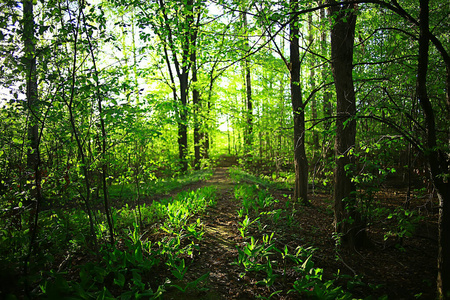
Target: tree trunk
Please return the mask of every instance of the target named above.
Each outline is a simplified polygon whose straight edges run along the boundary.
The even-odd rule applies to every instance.
[[[313,145],[312,143],[313,149],[313,165],[316,159],[316,155],[319,150],[319,137],[317,132],[314,129],[312,132]],[[311,64],[309,80],[310,82],[310,90],[312,91],[316,88],[315,82],[315,78],[314,57],[315,56],[311,55]],[[308,14],[308,28],[309,32],[308,39],[308,46],[312,45],[314,41],[313,26],[312,14]],[[315,94],[311,97],[311,109],[312,119],[315,120],[317,119],[317,102]]]
[[[90,180],[90,176],[88,168],[88,163],[83,147],[83,142],[78,131],[76,126],[75,113],[73,110],[73,104],[75,97],[76,73],[77,69],[78,45],[78,41],[79,27],[81,15],[81,11],[80,11],[77,18],[77,26],[74,32],[73,41],[73,58],[71,74],[70,99],[66,103],[68,109],[70,126],[72,130],[73,135],[76,141],[77,147],[81,161],[81,168],[83,173],[85,184],[86,193],[84,197],[82,195],[86,208],[86,212],[88,216],[90,228],[90,237],[89,241],[93,241],[95,247],[97,247],[97,242],[94,227],[94,214],[90,206],[91,189]]]
[[[356,17],[351,10],[353,7],[346,5],[340,6],[332,6],[329,11],[336,17],[331,32],[331,47],[332,69],[335,82],[335,86],[337,98],[337,112],[336,127],[335,148],[336,164],[334,174],[334,209],[335,215],[334,222],[336,232],[342,235],[343,242],[350,247],[360,247],[365,241],[365,228],[360,215],[357,209],[357,203],[355,187],[351,180],[352,176],[352,172],[355,162],[352,152],[355,146],[356,132],[356,120],[354,119],[356,112],[356,102],[352,74],[353,51]]]
[[[199,120],[200,102],[200,96],[198,88],[196,85],[198,81],[197,74],[196,51],[194,50],[192,57],[192,62],[193,66],[192,71],[192,83],[193,87],[192,92],[192,100],[194,115],[193,117],[194,121],[194,133],[193,131],[194,139],[194,169],[199,171],[200,167],[201,152],[200,154],[201,141],[200,126]]]
[[[250,155],[252,149],[253,137],[253,104],[252,99],[251,76],[251,72],[250,65],[248,60],[246,60],[245,63],[245,81],[246,91],[247,113],[247,128],[245,137],[245,147],[246,145],[245,153],[246,155]]]
[[[165,58],[167,65],[172,85],[172,90],[177,107],[178,121],[177,119],[178,131],[178,145],[180,166],[183,173],[187,172],[188,166],[187,156],[188,152],[188,139],[187,135],[188,131],[187,121],[188,113],[187,109],[188,83],[188,76],[191,65],[190,58],[192,49],[191,40],[191,31],[194,17],[193,12],[194,8],[193,4],[193,0],[188,0],[185,4],[184,11],[186,19],[185,20],[181,27],[185,29],[182,36],[181,48],[181,64],[177,55],[178,52],[170,26],[170,21],[166,9],[164,0],[159,0],[159,4],[164,21],[164,29],[161,31],[167,31],[163,34],[159,29],[155,28],[157,35],[162,39],[167,39],[167,45],[165,42],[164,47]],[[179,81],[180,97],[178,102],[178,100],[175,88],[175,82],[172,70],[172,66],[174,67]],[[172,62],[170,61],[167,46],[168,45],[172,53]]]
[[[186,3],[186,30],[184,33],[184,42],[182,48],[182,54],[181,73],[178,74],[180,83],[180,105],[179,110],[178,133],[179,157],[181,165],[181,170],[183,173],[187,172],[188,166],[187,156],[188,152],[188,141],[187,132],[188,134],[187,117],[188,112],[187,109],[188,83],[188,78],[189,70],[192,65],[191,59],[191,55],[194,47],[192,37],[192,28],[194,15],[194,9],[193,0],[188,0]]]
[[[428,160],[428,167],[440,202],[439,211],[439,223],[438,227],[439,231],[438,244],[438,271],[437,284],[438,294],[440,299],[450,299],[450,198],[450,183],[444,179],[445,174],[449,174],[449,165],[448,156],[439,149],[438,151],[434,112],[427,91],[427,78],[429,43],[430,38],[429,31],[429,0],[420,0],[420,14],[419,16],[420,24],[418,66],[416,92],[425,117],[426,139],[427,150],[425,154]]]
[[[251,154],[253,139],[253,104],[252,99],[251,76],[251,72],[249,59],[245,57],[244,62],[245,81],[246,95],[246,125],[244,137],[244,155],[248,156],[252,155]],[[244,30],[245,39],[244,44],[245,42],[245,50],[248,51],[249,47],[248,32],[248,28],[247,15],[245,9],[242,13],[242,17]]]
[[[295,200],[299,200],[305,204],[309,203],[307,195],[308,181],[308,163],[305,150],[305,127],[304,104],[302,98],[302,92],[300,84],[300,69],[299,40],[298,17],[297,17],[290,23],[290,77],[291,99],[293,111],[294,127],[294,157],[295,175],[294,198]],[[295,12],[298,10],[298,0],[291,0],[291,10]]]
[[[39,148],[38,150],[39,138],[38,121],[36,117],[38,114],[38,91],[36,63],[36,55],[34,29],[34,22],[33,5],[32,1],[25,0],[23,3],[23,35],[25,56],[24,58],[26,74],[26,97],[29,117],[28,128],[28,138],[29,146],[27,152],[27,178],[32,179],[34,178],[37,183],[37,189],[30,189],[32,192],[31,198],[35,201],[37,200],[37,195],[40,191],[40,175],[38,170],[39,160]],[[25,201],[27,205],[31,204],[31,201]]]
[[[105,117],[103,111],[102,100],[100,88],[100,84],[98,78],[99,73],[96,65],[96,61],[93,47],[89,35],[87,35],[87,39],[89,47],[89,51],[91,55],[92,62],[95,74],[96,74],[95,78],[96,94],[100,124],[101,137],[100,150],[102,159],[101,170],[101,178],[103,193],[103,199],[105,211],[106,216],[109,230],[110,238],[110,242],[111,246],[114,246],[114,229],[113,218],[108,196],[109,196],[107,185],[108,172],[107,163],[107,138],[105,122]],[[86,30],[87,24],[86,19],[83,10],[83,5],[78,9],[80,9],[83,16],[83,21]]]
[[[324,118],[330,118],[324,121],[324,135],[322,143],[322,157],[323,158],[325,165],[329,158],[331,158],[333,154],[330,144],[331,144],[328,131],[330,130],[331,126],[331,118],[333,110],[331,99],[331,93],[328,87],[324,88],[322,108]],[[326,30],[322,30],[321,35],[321,54],[326,57],[328,56],[327,37]],[[328,63],[324,63],[321,72],[322,81],[325,83],[327,80],[330,68]],[[326,17],[326,13],[325,9],[320,9],[320,17],[323,22]],[[322,1],[319,3],[322,5]]]
[[[188,167],[187,156],[188,145],[187,130],[187,103],[188,81],[188,75],[187,71],[183,66],[183,72],[180,77],[180,107],[178,108],[179,112],[178,129],[178,135],[179,157],[181,166],[181,170],[183,173],[187,172]],[[183,60],[183,65],[185,62]]]
[[[33,2],[28,0],[23,0],[23,28],[24,54],[24,59],[26,74],[26,97],[29,115],[28,132],[28,137],[29,145],[27,153],[27,176],[34,185],[34,188],[30,186],[31,198],[29,201],[25,201],[25,205],[30,205],[35,200],[33,220],[30,218],[29,230],[30,234],[30,240],[27,254],[24,261],[23,277],[28,278],[28,267],[34,245],[36,241],[38,226],[40,208],[42,200],[41,186],[40,161],[39,139],[38,118],[37,120],[38,108],[38,91],[36,63],[36,52],[34,30],[34,25]],[[28,283],[28,279],[25,279],[25,292],[29,298],[30,294]]]

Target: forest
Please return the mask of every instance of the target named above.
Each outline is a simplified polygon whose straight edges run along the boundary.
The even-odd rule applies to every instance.
[[[438,0],[63,0],[1,0],[0,13],[0,299],[442,299],[450,299],[450,2]]]

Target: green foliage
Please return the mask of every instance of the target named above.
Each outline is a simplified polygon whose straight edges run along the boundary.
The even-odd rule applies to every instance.
[[[248,231],[249,226],[258,221],[259,218],[256,219],[252,221],[250,221],[249,217],[246,215],[243,221],[239,223],[240,226],[239,231],[241,235],[242,238],[245,238]]]
[[[234,167],[229,169],[230,176],[234,182],[238,183],[243,183],[252,184],[266,188],[277,189],[286,189],[290,188],[293,181],[293,174],[287,173],[281,173],[279,177],[273,178],[273,176],[267,176],[261,175],[259,176],[253,175],[237,167]]]
[[[394,223],[388,227],[392,228],[388,230],[383,238],[386,240],[390,237],[393,237],[401,239],[404,238],[412,237],[418,224],[423,218],[422,216],[418,215],[415,211],[407,210],[401,208],[397,208],[386,217],[387,221],[391,220]]]
[[[160,263],[159,251],[152,249],[152,243],[147,241],[142,242],[134,236],[129,239],[124,240],[124,250],[104,248],[99,251],[102,258],[100,264],[91,262],[82,266],[79,275],[79,282],[66,280],[62,274],[51,271],[48,277],[40,285],[42,294],[40,297],[44,299],[53,299],[63,297],[69,297],[87,299],[96,299],[101,298],[108,299],[112,299],[120,295],[120,299],[133,299],[138,298],[157,299],[164,291],[165,283],[147,282],[148,278],[151,278],[152,269]],[[134,231],[138,231],[137,226]],[[114,297],[112,293],[116,294]]]
[[[55,210],[42,212],[40,216],[40,230],[35,246],[47,250],[36,256],[35,260],[36,266],[42,268],[41,276],[28,278],[40,286],[39,297],[43,299],[70,298],[95,299],[99,298],[112,299],[118,297],[125,299],[143,298],[148,299],[156,299],[169,287],[181,288],[180,284],[154,277],[154,270],[164,268],[177,280],[182,280],[188,267],[187,260],[193,256],[204,233],[203,225],[200,217],[207,207],[216,204],[216,190],[213,186],[201,189],[179,193],[176,197],[154,202],[150,205],[142,205],[141,212],[145,224],[157,224],[170,233],[163,240],[155,242],[146,239],[147,233],[142,231],[137,218],[137,211],[127,205],[113,212],[119,238],[115,247],[104,246],[94,255],[84,251],[90,247],[89,236],[85,235],[89,231],[86,212],[76,209]],[[0,233],[1,242],[0,251],[8,261],[20,262],[27,253],[29,238],[29,230],[19,230],[6,227]],[[79,279],[67,275],[67,271],[47,270],[54,263],[56,257],[67,256],[63,264],[72,261],[72,254],[80,253],[94,257],[78,267]],[[206,280],[208,273],[199,278],[182,286],[183,291],[197,287],[201,281]],[[98,238],[102,238],[106,220],[98,216]],[[21,217],[23,227],[27,218],[25,210]],[[71,269],[69,264],[70,275],[75,273],[77,269]]]
[[[277,248],[272,241],[274,234],[269,235],[263,235],[263,241],[259,242],[252,235],[249,242],[245,242],[242,248],[238,247],[238,256],[234,264],[243,267],[243,271],[239,276],[244,277],[251,273],[261,278],[256,284],[265,286],[271,288],[279,278],[285,278],[288,271],[288,267],[295,271],[297,279],[296,279],[287,293],[297,293],[301,297],[306,297],[314,299],[353,299],[351,292],[335,284],[335,279],[327,280],[323,279],[323,269],[314,267],[312,249],[308,248],[298,247],[294,253],[290,253],[288,246],[286,245],[283,250]],[[349,289],[356,285],[363,285],[359,278],[349,278],[348,283]],[[284,266],[280,269],[274,257],[281,255]],[[342,276],[336,275],[336,279]]]
[[[205,207],[216,203],[211,191],[189,192],[173,198],[149,202],[155,194],[159,196],[211,176],[210,169],[181,175],[185,164],[193,168],[194,145],[191,141],[194,131],[200,136],[201,168],[212,167],[224,152],[240,158],[241,166],[256,176],[234,167],[229,173],[238,185],[234,192],[240,202],[241,234],[246,237],[255,226],[261,233],[267,224],[283,223],[292,226],[295,222],[296,203],[287,200],[285,209],[280,207],[267,189],[291,189],[295,178],[292,172],[293,146],[292,134],[293,118],[289,86],[289,59],[284,35],[291,8],[287,2],[229,3],[218,11],[204,1],[87,1],[30,1],[34,18],[24,18],[24,5],[8,0],[0,7],[0,233],[0,255],[14,267],[27,258],[31,273],[38,274],[59,259],[103,245],[108,234],[106,216],[110,210],[119,239],[127,234],[133,243],[120,251],[137,251],[137,241],[150,232],[141,232],[143,224],[153,224],[152,230],[163,230],[178,245],[177,236],[190,245],[183,255],[193,252],[204,234],[200,216]],[[418,42],[417,33],[410,25],[411,20],[417,17],[418,1],[401,1],[397,8],[412,16],[406,19],[371,5],[358,5],[354,55],[353,77],[357,91],[357,145],[349,151],[356,160],[346,168],[356,187],[355,205],[369,225],[381,222],[385,225],[386,238],[400,239],[410,237],[421,218],[412,211],[382,208],[376,197],[393,173],[419,168],[438,151],[449,153],[448,133],[449,123],[446,102],[446,82],[445,49],[430,47],[427,86],[436,129],[436,143],[428,149],[429,138],[424,111],[416,94]],[[336,16],[315,13],[301,14],[296,25],[304,30],[311,42],[302,51],[302,88],[308,129],[305,133],[306,150],[314,183],[331,186],[334,165],[333,142],[335,131],[332,114],[335,104],[329,63],[330,45],[325,36]],[[106,275],[92,266],[86,267],[97,288],[72,283],[67,274],[49,273],[51,284],[42,285],[46,294],[64,296],[79,291],[82,298],[105,298],[116,296],[116,291],[102,288],[99,282],[114,275],[120,289],[132,283],[135,294],[128,294],[123,298],[156,297],[159,288],[152,286],[152,295],[145,294],[149,289],[129,267],[141,263],[136,260],[117,274],[112,268]],[[433,0],[430,5],[431,42],[446,45],[449,25],[448,6]],[[252,136],[248,136],[249,120],[242,71],[249,68],[252,85]],[[185,258],[174,257],[170,267],[173,276],[182,278],[188,264]],[[38,100],[32,105],[27,78],[36,76]],[[33,46],[36,69],[28,70],[26,44]],[[33,224],[37,188],[42,193],[37,228]],[[316,2],[299,2],[300,10],[314,8]],[[39,167],[32,170],[31,156],[39,156]],[[31,136],[38,136],[39,146],[33,150]],[[180,147],[183,135],[189,137],[187,148]],[[449,174],[432,174],[447,183]],[[199,92],[199,103],[192,102],[194,89]],[[239,11],[248,11],[245,27]],[[426,193],[421,182],[414,193]],[[311,17],[312,24],[306,33],[306,17]],[[273,274],[274,266],[267,262],[265,269]],[[28,37],[26,27],[34,28],[32,36]],[[179,149],[186,151],[180,161]],[[251,145],[244,146],[244,140],[251,140]],[[198,78],[191,78],[194,68]],[[30,131],[35,124],[39,132]]]
[[[286,209],[273,209],[274,199],[267,190],[263,190],[253,184],[241,184],[236,186],[234,190],[235,198],[241,201],[242,209],[238,211],[239,217],[244,218],[239,224],[238,229],[243,241],[236,247],[238,252],[237,258],[233,264],[242,267],[241,278],[254,278],[257,285],[264,286],[271,289],[281,283],[286,284],[288,274],[295,272],[296,279],[287,285],[288,293],[293,293],[301,297],[316,299],[354,299],[351,291],[358,286],[366,286],[359,277],[353,277],[337,274],[331,279],[324,279],[322,268],[315,267],[313,259],[314,248],[298,246],[293,252],[287,244],[281,249],[276,246],[275,232],[265,233],[270,222],[278,227],[283,226],[278,220],[282,219],[288,223],[290,215],[288,210],[292,210],[292,214],[295,214],[294,204],[287,199]],[[347,288],[336,284],[336,280],[347,281]],[[272,293],[268,298],[262,296],[258,298],[267,299],[284,291],[279,290]],[[245,211],[258,216],[252,220],[247,214],[241,215]],[[261,240],[256,239],[250,232],[256,232],[261,235]],[[336,247],[339,247],[340,237],[336,236]]]
[[[120,239],[119,243],[113,248],[104,246],[100,251],[101,260],[97,262],[90,262],[81,266],[79,274],[79,281],[67,280],[63,274],[51,270],[47,278],[40,283],[42,299],[55,299],[51,297],[80,297],[84,299],[93,299],[99,297],[129,299],[139,298],[156,299],[160,297],[168,287],[174,287],[184,292],[192,288],[196,288],[200,282],[207,278],[208,274],[203,275],[197,279],[188,283],[183,287],[168,280],[162,282],[157,278],[153,277],[153,270],[165,266],[177,281],[182,281],[188,268],[185,260],[191,257],[198,248],[197,242],[201,240],[204,232],[200,217],[195,222],[189,223],[192,217],[202,212],[209,206],[215,204],[215,188],[210,187],[193,191],[180,193],[175,198],[160,202],[155,202],[150,206],[143,206],[141,213],[145,216],[145,220],[162,221],[161,228],[171,234],[156,243],[145,239],[140,227],[132,215],[131,210],[127,207],[117,211],[116,220],[122,220],[119,224],[118,228],[124,228],[125,238]],[[128,222],[132,222],[132,225],[127,227]]]
[[[275,200],[269,193],[266,189],[260,189],[258,185],[240,184],[242,185],[236,185],[234,189],[235,199],[241,201],[242,207],[238,212],[240,218],[250,213],[258,215],[261,210],[266,210],[272,208],[274,204],[278,202],[278,200]]]
[[[202,170],[198,171],[194,171],[186,175],[166,177],[156,178],[152,171],[149,176],[145,178],[140,178],[138,183],[139,187],[139,191],[135,182],[135,175],[132,170],[129,175],[122,175],[110,188],[110,194],[113,199],[125,199],[127,200],[136,198],[138,195],[138,191],[140,197],[150,197],[154,195],[162,195],[167,194],[171,191],[199,181],[208,180],[212,175],[212,170]]]

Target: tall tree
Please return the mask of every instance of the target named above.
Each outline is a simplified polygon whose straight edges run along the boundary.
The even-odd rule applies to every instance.
[[[200,94],[198,84],[198,79],[197,72],[198,74],[197,59],[196,50],[194,49],[191,54],[192,68],[192,102],[194,114],[193,118],[194,124],[194,130],[193,134],[194,138],[194,169],[199,171],[200,167],[201,152],[200,154],[201,146],[201,138],[202,138],[200,130],[201,130],[200,125],[199,115],[201,103],[200,102]]]
[[[331,93],[328,87],[326,87],[323,92],[322,109],[324,118],[330,118],[325,121],[323,127],[325,132],[322,145],[322,156],[324,160],[332,156],[332,149],[331,149],[327,132],[330,130],[331,125],[331,121],[330,119],[332,115],[333,109],[331,101]],[[321,56],[328,57],[329,50],[327,36],[327,31],[325,28],[322,28],[320,36],[320,44]],[[321,72],[322,81],[326,82],[329,76],[329,62],[327,62],[322,65]],[[320,10],[320,18],[323,27],[325,22],[327,22],[326,9],[322,8]],[[324,0],[319,1],[319,5],[323,5]]]
[[[245,88],[246,118],[246,123],[244,137],[244,155],[250,155],[253,141],[253,105],[252,94],[251,75],[250,60],[247,56],[247,53],[245,53],[246,56],[243,61],[244,75]],[[246,52],[249,50],[248,23],[246,6],[241,13],[244,33],[244,49]]]
[[[88,43],[88,47],[91,57],[94,74],[95,88],[95,96],[97,103],[100,124],[99,124],[101,136],[101,144],[100,148],[101,156],[101,177],[103,193],[103,197],[105,212],[107,220],[109,230],[110,238],[110,242],[113,247],[114,243],[114,228],[112,212],[110,207],[108,195],[107,180],[108,176],[107,157],[107,136],[105,124],[105,116],[103,108],[102,100],[102,96],[96,59],[93,46],[90,38],[88,34],[87,34],[86,38]],[[85,33],[88,33],[88,25],[85,15],[83,11],[84,8],[83,5],[79,7],[80,13],[83,17],[83,21],[84,25]]]
[[[97,243],[94,227],[94,222],[93,213],[90,206],[91,192],[91,180],[90,182],[91,175],[89,171],[89,161],[85,151],[85,147],[82,134],[82,130],[77,127],[76,110],[75,99],[76,101],[77,77],[77,66],[79,54],[79,49],[80,45],[79,40],[81,35],[80,30],[82,12],[79,8],[74,28],[70,32],[73,36],[72,66],[68,72],[70,77],[69,78],[70,82],[68,99],[65,99],[66,95],[63,94],[63,100],[67,107],[69,116],[68,117],[73,136],[75,139],[81,163],[80,165],[82,170],[85,183],[85,195],[80,196],[83,198],[86,207],[86,211],[89,217],[90,231],[90,238],[93,240],[95,247]],[[60,14],[64,13],[61,9]]]
[[[189,76],[192,66],[192,52],[195,51],[195,40],[198,34],[193,34],[199,23],[195,24],[195,16],[198,15],[202,3],[191,0],[183,1],[176,1],[172,2],[163,0],[158,0],[154,2],[144,3],[137,1],[133,4],[140,8],[141,15],[139,21],[142,28],[150,24],[153,30],[159,38],[160,43],[158,46],[163,50],[160,54],[164,57],[169,73],[171,87],[174,100],[177,117],[178,133],[178,146],[179,158],[182,172],[186,172],[188,168],[188,108]],[[175,75],[178,80],[178,84],[175,80]]]
[[[419,26],[420,30],[419,37],[419,45],[416,92],[425,117],[426,142],[428,166],[433,182],[437,189],[437,192],[440,203],[439,216],[439,236],[438,259],[438,271],[437,286],[440,299],[450,299],[450,183],[443,178],[450,173],[449,170],[448,156],[437,148],[437,141],[435,117],[433,107],[428,95],[427,86],[427,76],[429,57],[429,45],[430,41],[429,20],[429,0],[420,0]]]
[[[315,67],[314,65],[315,61],[315,56],[311,54],[310,72],[309,77],[309,81],[311,92],[316,88]],[[308,32],[309,30],[308,39],[308,47],[312,46],[314,42],[313,14],[311,12],[308,16]],[[316,153],[319,149],[319,137],[318,133],[315,129],[312,133],[312,137],[313,143],[312,142],[313,150],[313,161],[316,160]],[[311,104],[310,103],[311,111],[311,116],[313,120],[317,120],[317,102],[316,98],[315,93],[312,93],[310,98]]]
[[[28,252],[24,264],[24,276],[28,277],[28,266],[36,239],[37,235],[40,208],[42,200],[41,187],[40,158],[38,116],[38,88],[37,79],[36,56],[36,47],[35,26],[33,8],[33,1],[25,0],[22,2],[23,8],[23,31],[24,53],[24,65],[26,84],[26,98],[28,109],[28,134],[29,146],[27,152],[27,179],[34,183],[32,188],[30,185],[31,197],[35,205],[34,210],[33,222],[30,222],[30,239]],[[29,296],[29,290],[28,283],[26,280],[25,285],[25,291]],[[32,202],[27,201],[29,206]]]
[[[360,215],[357,209],[357,203],[355,187],[352,181],[352,170],[355,164],[353,152],[355,148],[356,130],[356,101],[352,74],[353,66],[353,53],[356,19],[356,15],[354,12],[354,7],[348,4],[330,6],[330,12],[334,21],[331,32],[331,62],[335,85],[337,99],[336,116],[335,158],[336,162],[334,173],[334,209],[335,215],[334,220],[336,232],[342,235],[344,243],[351,247],[361,246],[364,241],[365,231]],[[330,4],[336,4],[336,1],[330,0]]]
[[[297,14],[295,17],[291,19],[290,26],[290,77],[291,98],[294,123],[294,158],[295,176],[294,199],[299,199],[304,203],[308,203],[307,190],[308,192],[308,163],[305,148],[305,106],[303,102],[301,85],[300,80],[301,63],[299,49],[299,19]],[[298,0],[290,0],[290,8],[292,12],[297,12],[299,8],[299,4]]]
[[[40,192],[40,175],[38,171],[39,159],[39,151],[38,147],[39,143],[38,116],[39,112],[38,101],[38,88],[36,62],[36,45],[35,28],[33,8],[33,1],[23,0],[23,32],[25,73],[26,83],[26,98],[29,118],[28,119],[28,136],[29,146],[27,152],[27,175],[28,179],[35,178],[37,185],[37,189],[32,189],[34,195],[32,195],[33,200],[36,200],[37,193]]]

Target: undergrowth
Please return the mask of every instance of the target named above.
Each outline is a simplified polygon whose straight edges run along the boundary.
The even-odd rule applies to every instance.
[[[247,183],[256,184],[263,187],[267,188],[276,189],[291,189],[294,177],[293,178],[294,174],[286,173],[280,173],[278,177],[275,174],[271,176],[264,175],[256,176],[245,171],[237,167],[233,167],[229,169],[229,173],[232,180],[237,183]]]
[[[116,235],[116,243],[112,246],[107,244],[107,225],[100,211],[95,212],[97,247],[87,238],[89,233],[87,214],[79,209],[55,209],[51,211],[43,211],[40,215],[38,236],[30,264],[28,277],[23,277],[20,263],[27,254],[29,230],[14,231],[2,230],[0,237],[2,242],[0,250],[5,260],[0,262],[2,269],[10,270],[10,278],[21,278],[14,283],[15,288],[7,289],[2,287],[1,297],[16,299],[24,292],[20,287],[28,289],[29,297],[43,299],[133,299],[141,298],[150,299],[157,299],[168,289],[178,289],[184,292],[190,289],[198,288],[199,283],[207,278],[208,274],[204,274],[194,281],[187,282],[183,280],[192,259],[198,249],[198,244],[202,239],[204,232],[201,216],[207,207],[216,205],[216,187],[207,187],[193,191],[183,191],[173,198],[154,201],[149,205],[141,205],[139,214],[136,207],[132,208],[127,205],[113,211]],[[165,235],[155,235],[156,232],[165,232]]]
[[[240,204],[237,214],[241,220],[238,228],[242,241],[237,247],[238,255],[234,263],[242,268],[240,278],[246,277],[257,286],[267,287],[267,291],[257,296],[261,299],[268,299],[280,294],[294,294],[301,298],[316,299],[355,299],[351,289],[355,287],[365,286],[371,288],[363,282],[359,276],[350,276],[337,273],[331,278],[324,278],[324,270],[314,264],[314,245],[302,245],[300,240],[295,249],[291,244],[282,245],[278,239],[278,233],[282,233],[286,227],[298,228],[293,215],[300,206],[287,197],[283,207],[267,190],[268,185],[263,185],[261,180],[257,180],[248,176],[242,176],[243,172],[232,171],[236,175],[232,176],[240,182],[234,189],[234,197]],[[242,178],[252,178],[251,183],[242,183]],[[346,286],[341,286],[335,282],[347,282]]]
[[[131,174],[124,174],[123,176],[119,176],[117,180],[113,183],[109,189],[109,193],[111,198],[119,200],[128,200],[136,198],[137,196],[142,197],[150,197],[154,195],[164,195],[175,189],[182,188],[193,183],[211,178],[213,172],[209,169],[204,169],[206,170],[194,171],[189,174],[178,176],[155,178],[157,177],[153,177],[142,179],[140,177],[136,184],[136,177]]]

